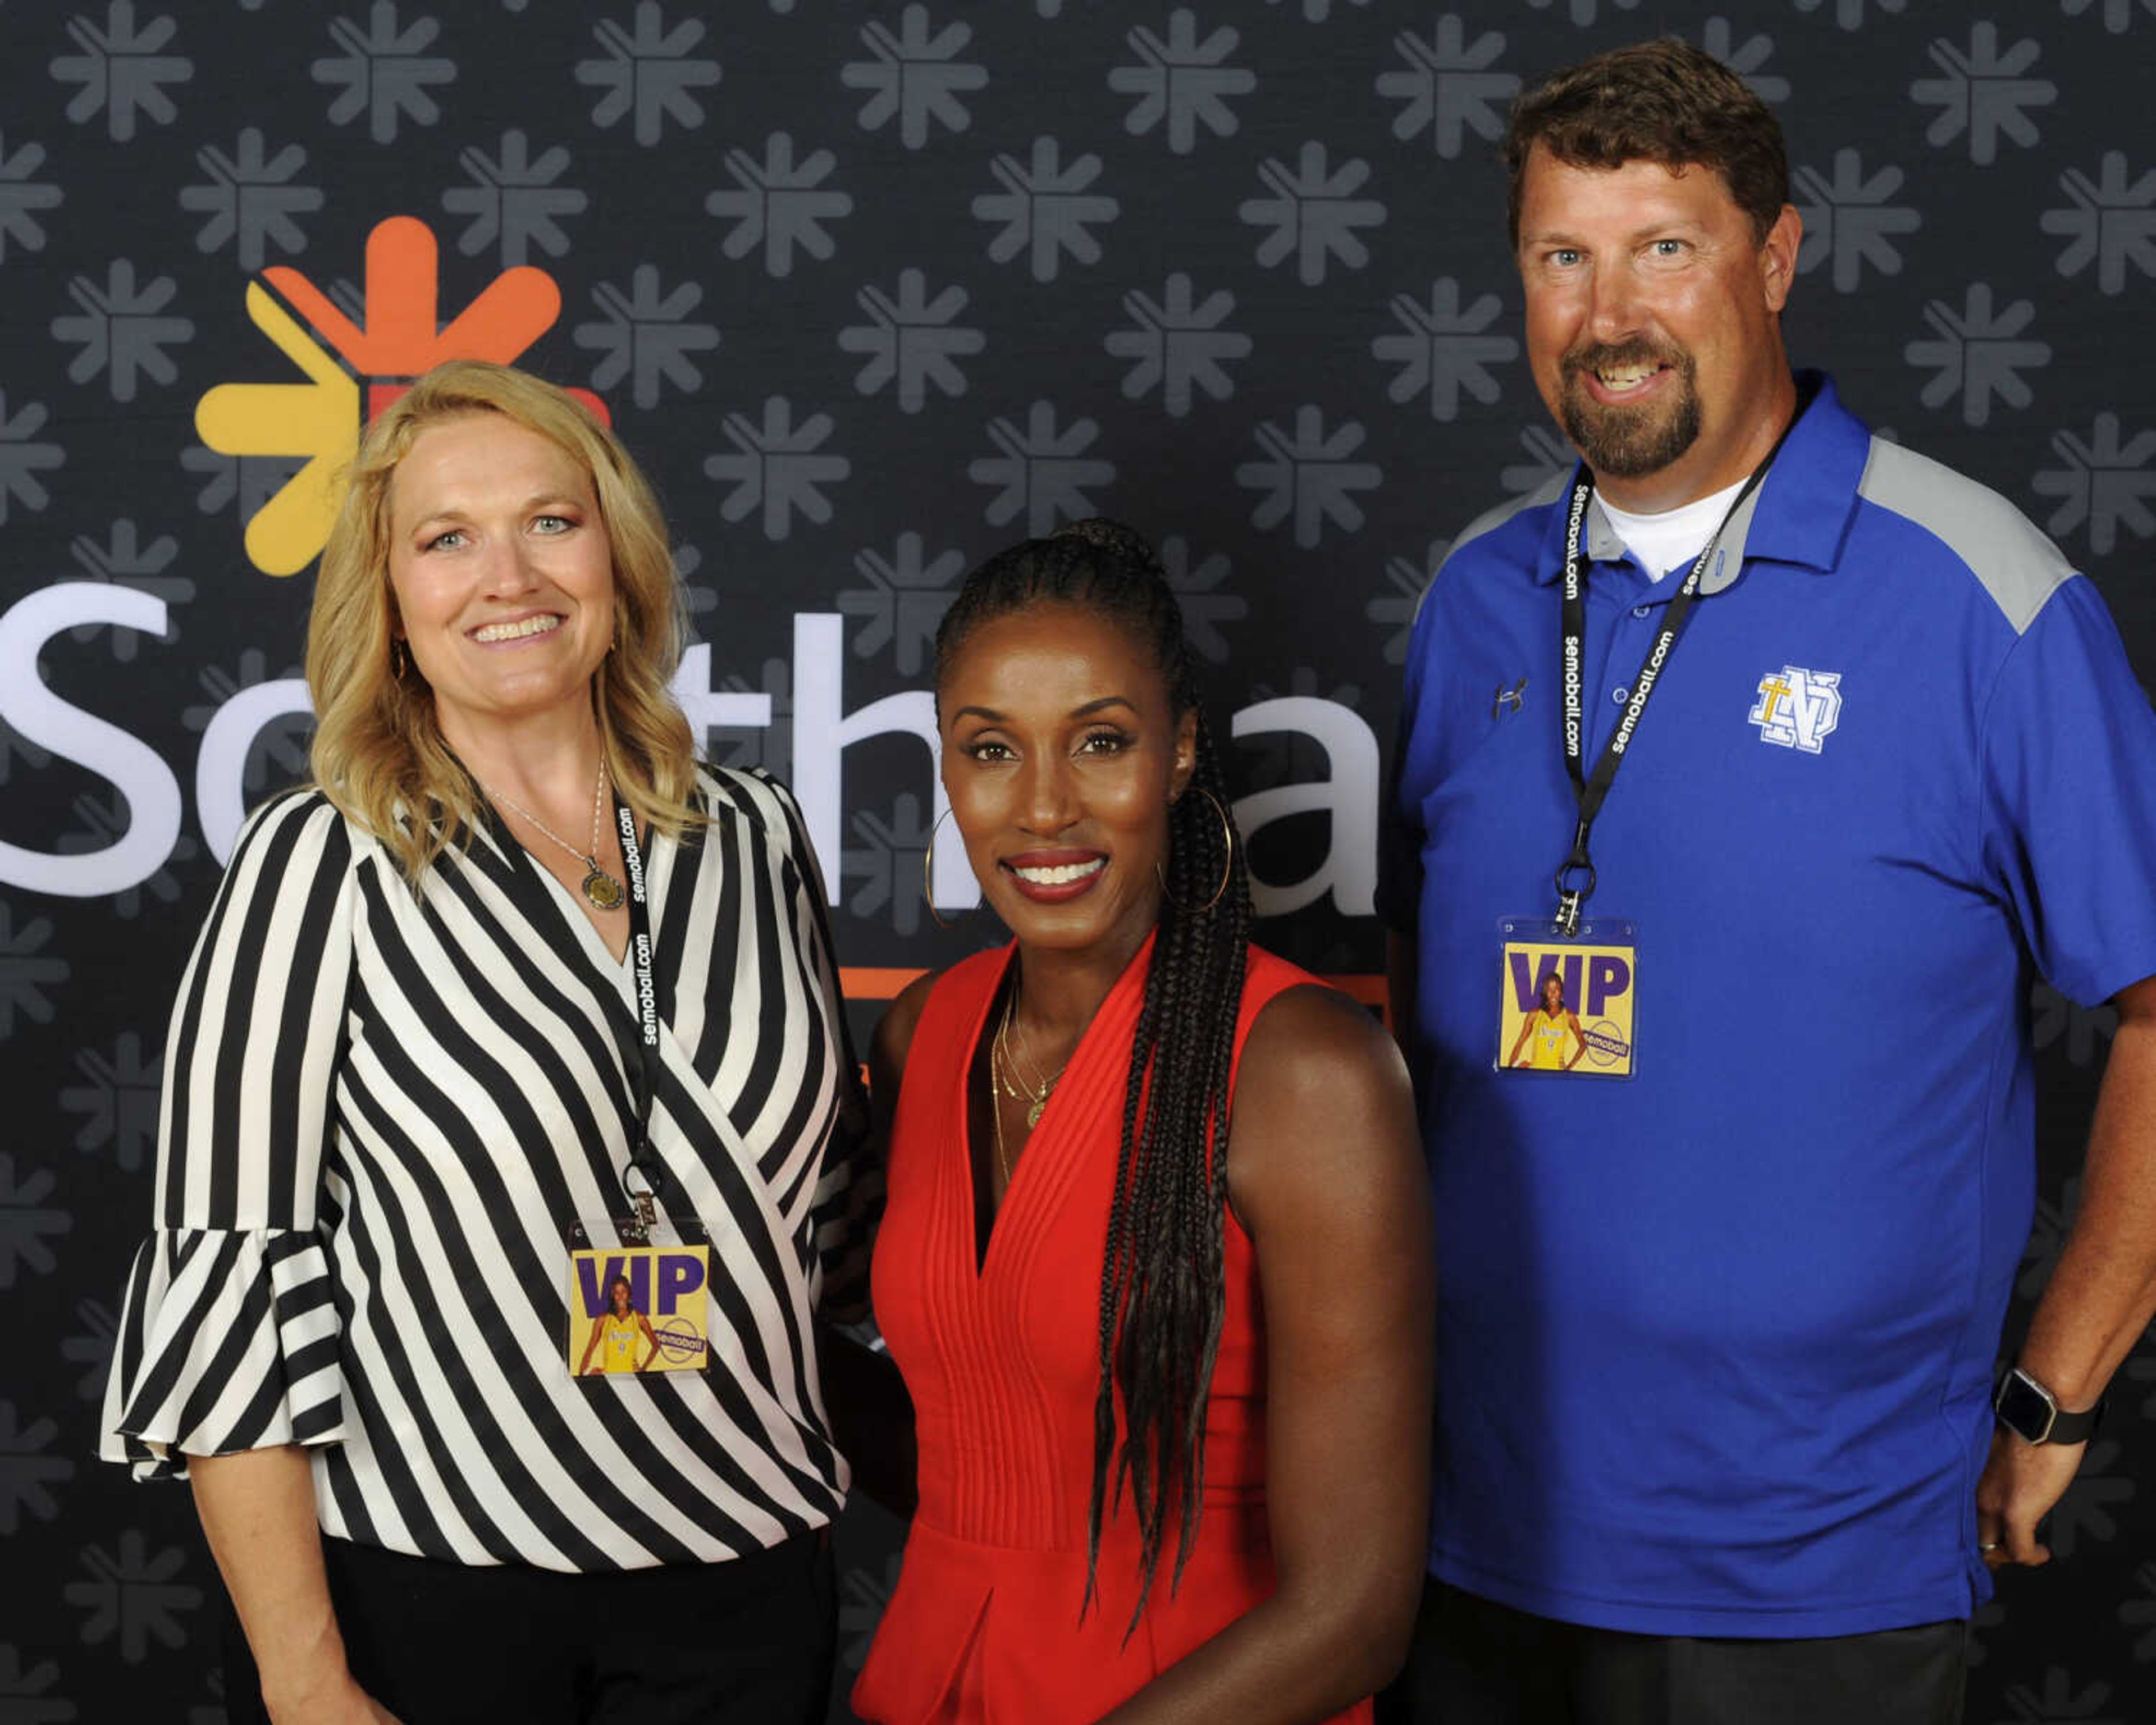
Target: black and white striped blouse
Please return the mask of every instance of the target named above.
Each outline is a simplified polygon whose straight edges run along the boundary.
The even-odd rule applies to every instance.
[[[574,1220],[620,1215],[633,1106],[621,1053],[637,1035],[631,967],[614,960],[566,889],[506,836],[485,833],[435,862],[416,898],[388,853],[311,790],[270,803],[245,829],[182,983],[166,1059],[155,1231],[136,1255],[106,1399],[103,1453],[144,1476],[184,1474],[185,1455],[308,1445],[323,1529],[352,1540],[448,1560],[598,1571],[725,1558],[775,1543],[835,1516],[847,1479],[821,1414],[809,1318],[843,1224],[847,1168],[831,1145],[846,1087],[837,985],[814,857],[791,796],[762,774],[709,771],[701,781],[713,824],[684,843],[654,837],[645,850],[663,1054],[652,1109],[652,1146],[710,1230],[712,1254],[711,1368],[649,1377],[573,1379],[566,1369],[566,1231]]]

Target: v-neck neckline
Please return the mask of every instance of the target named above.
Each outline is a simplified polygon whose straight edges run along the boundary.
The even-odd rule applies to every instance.
[[[1018,959],[1014,942],[1008,949],[994,983],[983,1002],[968,1042],[961,1086],[960,1142],[963,1149],[968,1241],[975,1286],[986,1283],[990,1260],[1023,1168],[1031,1165],[1024,1149],[1040,1137],[1055,1100],[1051,1092],[1040,1119],[1031,1127],[1016,1162],[1011,1165],[1002,1198],[984,1219],[982,1211],[983,1195],[993,1195],[994,1117],[990,1116],[988,1149],[977,1167],[973,1143],[975,1111],[975,1066],[988,1050],[987,1094],[988,1108],[997,1109],[993,1050],[988,1025],[1011,978]]]
[[[492,845],[504,863],[513,889],[522,886],[526,917],[536,922],[538,903],[546,902],[582,957],[627,1001],[634,991],[630,978],[632,933],[625,934],[623,952],[617,957],[563,885],[511,830],[489,802],[479,805],[485,827],[483,839]],[[650,910],[654,927],[658,912],[656,871],[651,865],[651,837],[648,830],[639,834],[639,845],[645,860],[646,890],[651,896]]]
[[[975,1120],[974,1068],[982,1054],[997,1004],[1010,981],[1019,957],[1014,940],[1006,948],[994,980],[973,1015],[961,1076],[958,1141],[962,1159],[965,1233],[973,1289],[984,1288],[995,1263],[998,1242],[1007,1231],[1004,1220],[1024,1179],[1025,1202],[1049,1176],[1040,1170],[1044,1153],[1055,1148],[1050,1124],[1060,1128],[1070,1106],[1064,1099],[1085,1087],[1071,1083],[1092,1051],[1102,1017],[1141,967],[1149,967],[1155,936],[1149,934],[1110,987],[1084,1028],[1009,1173],[1003,1197],[983,1222],[981,1209],[984,1185],[992,1191],[993,1178],[984,1181],[975,1163],[973,1137]],[[992,1052],[988,1087],[988,1106],[995,1106]]]

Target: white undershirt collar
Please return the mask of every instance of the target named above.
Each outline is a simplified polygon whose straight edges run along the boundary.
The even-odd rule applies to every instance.
[[[1652,514],[1635,514],[1616,507],[1598,490],[1594,501],[1611,527],[1653,578],[1658,580],[1672,570],[1689,565],[1707,543],[1745,484],[1742,480],[1725,489],[1668,511]]]

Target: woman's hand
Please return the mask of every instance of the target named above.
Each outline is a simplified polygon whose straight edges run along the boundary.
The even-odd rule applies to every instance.
[[[364,1692],[340,1664],[336,1672],[299,1694],[286,1694],[273,1700],[265,1684],[263,1701],[272,1725],[401,1725],[393,1714]]]
[[[202,1524],[257,1666],[264,1707],[275,1725],[395,1725],[393,1716],[367,1696],[350,1674],[326,1581],[310,1464],[303,1449],[285,1446],[217,1456],[190,1455],[188,1472]]]

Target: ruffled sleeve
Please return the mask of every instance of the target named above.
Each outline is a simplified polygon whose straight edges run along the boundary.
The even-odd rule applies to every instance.
[[[344,820],[319,792],[301,792],[268,803],[245,828],[181,985],[166,1052],[158,1142],[156,1225],[135,1256],[106,1392],[100,1455],[131,1464],[136,1477],[184,1477],[187,1455],[341,1440],[346,1431],[333,1272],[317,1231],[353,948],[352,841]]]

